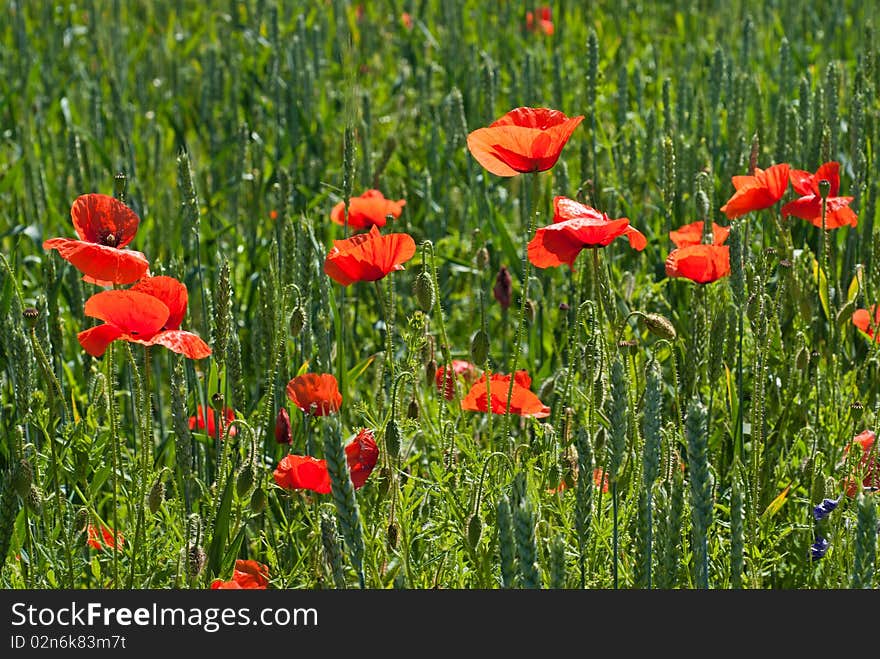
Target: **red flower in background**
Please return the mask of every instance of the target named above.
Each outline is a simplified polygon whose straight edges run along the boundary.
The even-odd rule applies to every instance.
[[[869,309],[857,309],[852,316],[852,323],[863,332],[876,341],[880,341],[880,335],[875,335],[874,327],[880,327],[880,306],[876,305],[872,305]]]
[[[413,20],[411,15],[407,12],[402,12],[400,18],[401,22],[406,29],[411,30],[413,26]]]
[[[295,377],[288,382],[286,389],[287,397],[299,408],[304,412],[316,416],[323,416],[336,413],[341,405],[342,397],[338,389],[337,379],[332,374],[323,374],[307,373]]]
[[[212,582],[211,589],[268,589],[268,566],[253,560],[246,560],[238,559],[235,563],[232,579],[228,581],[217,579]]]
[[[857,215],[849,206],[854,197],[842,197],[838,196],[840,186],[839,163],[833,161],[822,164],[815,174],[800,170],[791,170],[790,175],[792,186],[801,197],[784,205],[781,212],[783,216],[792,215],[810,222],[817,227],[822,228],[822,200],[818,185],[821,180],[827,180],[830,184],[830,191],[826,201],[825,229],[833,229],[848,225],[855,227],[857,223]]]
[[[675,249],[668,256],[665,263],[665,268],[667,276],[675,278],[686,278],[701,284],[710,283],[730,274],[729,246],[723,245],[711,245],[697,244]]]
[[[858,477],[861,477],[861,487],[871,490],[880,489],[880,465],[875,447],[876,435],[873,431],[867,429],[854,437],[851,444],[844,449],[844,456],[849,453],[850,448],[858,447],[861,451],[859,462],[851,476],[846,478],[844,482],[846,496],[855,497],[860,489]]]
[[[109,528],[102,525],[100,530],[89,522],[87,529],[87,545],[97,550],[108,549],[122,549],[124,545],[124,535],[120,532],[115,533]]]
[[[607,473],[600,468],[596,468],[593,472],[593,479],[594,483],[597,487],[601,485],[602,493],[609,493],[609,478]]]
[[[103,320],[104,324],[83,331],[78,334],[79,343],[91,356],[101,357],[110,343],[118,339],[150,346],[160,345],[193,359],[201,359],[211,354],[211,350],[198,335],[178,329],[186,313],[188,298],[186,287],[175,279],[165,276],[143,278],[132,289],[103,291],[90,297],[86,302],[84,311],[87,316]]]
[[[495,175],[509,177],[521,173],[547,171],[555,165],[566,142],[584,117],[580,116],[569,118],[560,111],[544,108],[519,107],[509,112],[485,128],[478,129],[468,134],[467,145],[472,155],[486,169]]]
[[[357,489],[362,487],[373,470],[378,459],[379,451],[374,438],[373,430],[364,427],[344,449],[353,485]]]
[[[437,388],[444,396],[448,400],[453,400],[455,391],[455,381],[460,376],[464,376],[465,380],[473,379],[478,369],[475,365],[465,360],[458,360],[454,359],[451,364],[452,368],[450,373],[447,374],[444,366],[440,366],[437,370],[435,376],[435,380]]]
[[[275,482],[278,486],[288,490],[306,489],[319,494],[327,494],[331,492],[331,481],[326,460],[302,455],[289,454],[282,459],[273,474]],[[378,448],[375,442],[373,430],[363,428],[357,435],[344,449],[354,489],[360,489],[372,472],[378,459]]]
[[[205,430],[206,428],[204,409],[202,405],[197,405],[197,415],[189,417],[188,421],[190,430]],[[215,410],[208,407],[207,414],[207,435],[213,438],[217,438],[219,429],[216,421]],[[231,408],[224,407],[222,417],[222,432],[226,435],[226,429],[235,419],[235,413]],[[228,432],[228,436],[232,437],[237,434],[237,428],[233,425]]]
[[[520,370],[515,373],[510,409],[512,414],[526,417],[543,418],[550,415],[550,408],[542,403],[536,395],[530,391],[531,380],[526,370]],[[490,379],[491,401],[491,412],[495,414],[506,414],[508,392],[511,379],[511,375],[492,374]],[[462,401],[461,406],[463,410],[485,412],[489,411],[486,378],[485,373],[473,386]]]
[[[275,430],[275,439],[278,444],[292,444],[292,434],[289,413],[285,407],[281,407],[276,417]]]
[[[704,224],[701,220],[683,226],[676,230],[670,231],[669,237],[675,245],[680,248],[692,245],[698,245],[702,243]],[[726,240],[730,232],[730,228],[712,222],[713,236],[713,245],[722,245]]]
[[[403,199],[395,201],[386,198],[379,190],[369,189],[358,197],[352,197],[349,203],[348,226],[354,229],[369,228],[374,225],[378,227],[384,227],[390,214],[394,219],[399,218],[406,203]],[[335,224],[344,225],[345,215],[345,204],[343,200],[335,205],[331,212],[331,219]]]
[[[527,30],[532,31],[539,30],[546,35],[550,36],[554,34],[555,29],[551,19],[551,8],[548,6],[543,6],[538,8],[536,12],[528,11],[526,14],[526,26]],[[535,15],[537,13],[537,25]]]
[[[54,238],[44,241],[43,248],[47,250],[56,249],[61,257],[68,261],[84,274],[83,279],[90,283],[107,286],[114,284],[131,284],[146,274],[149,267],[146,257],[140,252],[123,248],[134,239],[140,219],[132,210],[115,198],[101,194],[94,193],[80,196],[74,202],[71,208],[71,216],[79,240],[63,238]]]
[[[401,264],[412,258],[416,249],[414,240],[407,234],[401,233],[382,235],[374,224],[368,233],[358,234],[347,239],[334,241],[334,246],[327,255],[324,265],[325,273],[343,286],[347,286],[357,281],[373,281],[381,279],[392,271],[405,269]]]
[[[630,225],[628,218],[611,219],[604,213],[563,196],[557,196],[554,200],[554,224],[537,229],[535,236],[528,244],[528,257],[532,264],[540,268],[553,267],[566,264],[571,268],[577,257],[585,247],[604,247],[620,236],[626,236],[632,247],[640,251],[647,245],[645,236]]]
[[[732,182],[736,190],[734,194],[720,210],[730,219],[734,219],[750,212],[767,208],[780,201],[787,188],[790,168],[788,164],[783,163],[772,166],[766,170],[756,168],[753,176],[732,176]]]

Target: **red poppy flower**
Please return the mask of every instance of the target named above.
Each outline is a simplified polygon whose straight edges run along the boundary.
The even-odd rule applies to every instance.
[[[566,142],[584,117],[578,116],[570,118],[560,111],[544,108],[519,107],[509,112],[494,122],[489,127],[477,129],[468,135],[467,144],[472,155],[486,169],[495,175],[509,177],[521,173],[547,171],[555,165]]]
[[[785,193],[787,187],[790,168],[788,164],[783,163],[772,166],[766,170],[756,168],[753,176],[732,176],[732,182],[736,190],[734,194],[720,210],[725,213],[730,220],[754,211],[768,208],[779,201]]]
[[[381,235],[375,224],[368,233],[358,234],[347,239],[334,241],[334,246],[327,255],[324,266],[325,273],[343,286],[347,286],[357,281],[373,281],[381,279],[392,271],[405,269],[401,264],[412,258],[415,253],[416,246],[412,237],[404,233]]]
[[[446,375],[444,384],[444,375],[446,372],[444,366],[440,366],[437,370],[435,376],[435,380],[437,388],[444,396],[448,400],[453,400],[455,381],[459,376],[464,376],[465,380],[472,379],[478,370],[476,366],[465,360],[454,360],[452,362],[452,372]]]
[[[211,589],[267,589],[268,585],[268,566],[253,560],[244,560],[240,559],[236,560],[232,578],[230,581],[223,581],[219,579],[214,580],[211,585]]]
[[[337,412],[342,403],[342,397],[339,391],[336,378],[330,374],[323,374],[307,373],[295,377],[288,382],[286,389],[287,397],[304,412],[316,416],[324,416]]]
[[[87,545],[97,550],[108,549],[121,549],[124,545],[124,535],[120,532],[114,534],[110,528],[102,525],[100,531],[93,524],[89,523],[87,527]]]
[[[840,186],[839,163],[833,161],[822,164],[815,174],[800,170],[791,170],[790,177],[793,188],[801,197],[784,205],[781,212],[783,216],[791,215],[808,221],[820,228],[822,227],[822,200],[818,185],[821,180],[827,180],[830,184],[830,190],[826,202],[825,229],[833,229],[848,225],[855,227],[857,223],[857,215],[849,206],[854,197],[842,197],[838,196]]]
[[[301,455],[289,454],[282,459],[273,474],[274,480],[279,487],[292,490],[305,489],[321,494],[331,493],[331,482],[326,460]],[[375,442],[373,431],[369,429],[363,429],[345,448],[346,459],[355,489],[360,489],[372,472],[378,459],[378,448]]]
[[[195,334],[178,329],[186,312],[188,297],[185,286],[175,279],[165,276],[143,278],[132,289],[103,291],[90,297],[85,303],[85,315],[103,320],[104,324],[79,332],[78,338],[81,345],[91,356],[101,357],[110,343],[118,339],[150,346],[160,345],[193,359],[201,359],[211,354],[211,350],[203,340]]]
[[[374,438],[373,430],[364,427],[344,449],[353,485],[357,489],[362,487],[373,470],[378,459],[379,451]]]
[[[60,256],[68,261],[84,274],[84,281],[101,285],[126,284],[135,282],[146,274],[149,264],[145,256],[139,252],[123,248],[133,240],[140,220],[133,211],[115,198],[101,194],[86,194],[77,198],[71,208],[71,216],[79,240],[63,238],[54,238],[44,241],[43,249],[57,249]]]
[[[515,373],[510,409],[511,413],[521,416],[539,418],[547,417],[550,413],[550,408],[542,403],[536,395],[530,391],[531,379],[525,370],[520,370]],[[495,414],[506,414],[508,391],[511,379],[511,375],[491,374],[491,412]],[[486,379],[485,373],[473,386],[462,401],[461,406],[463,410],[472,411],[487,412],[489,407],[488,402]]]
[[[538,29],[545,35],[550,36],[554,34],[555,29],[551,19],[551,8],[547,6],[541,6],[536,12],[528,11],[526,14],[526,26],[527,30],[532,31]],[[537,14],[537,26],[536,23],[535,14]]]
[[[275,430],[275,439],[278,444],[292,444],[292,434],[289,413],[285,407],[281,407],[276,417]]]
[[[665,263],[666,276],[686,278],[701,284],[710,283],[730,274],[729,246],[723,245],[710,245],[698,244],[679,248],[672,251],[668,256]]]
[[[369,228],[374,225],[378,227],[385,226],[388,216],[399,218],[406,203],[403,199],[395,201],[386,198],[379,190],[369,189],[360,196],[351,198],[349,203],[348,226],[354,229]],[[331,211],[331,219],[335,224],[344,225],[345,203],[340,201]]]
[[[880,341],[880,335],[875,336],[874,327],[880,327],[880,306],[876,305],[872,305],[869,309],[857,309],[852,316],[852,323],[863,332],[876,341]]]
[[[609,493],[609,479],[608,474],[601,469],[596,467],[593,472],[593,478],[594,484],[598,487],[601,483],[602,493]]]
[[[554,267],[565,263],[572,269],[575,260],[583,249],[589,247],[605,247],[618,237],[626,235],[632,247],[640,251],[647,245],[645,236],[630,225],[628,218],[611,219],[604,213],[565,197],[557,196],[554,200],[554,224],[537,229],[535,236],[528,244],[528,256],[532,264],[540,268]]]
[[[877,452],[873,449],[876,438],[876,434],[872,431],[867,429],[855,436],[851,444],[845,448],[844,454],[847,455],[851,447],[859,447],[861,451],[861,457],[853,475],[845,479],[844,483],[847,496],[852,497],[856,496],[860,489],[856,476],[862,476],[861,487],[876,491],[880,486],[880,463],[877,458]]]
[[[679,229],[671,231],[669,235],[673,243],[678,247],[683,247],[702,244],[702,237],[704,225],[703,221],[697,221],[681,227]],[[713,223],[712,224],[714,245],[722,245],[726,240],[730,232],[730,228]]]
[[[197,415],[189,417],[189,430],[205,430],[206,425],[205,420],[204,410],[202,405],[197,405]],[[216,421],[215,412],[212,408],[208,408],[207,421],[207,433],[209,437],[218,438],[218,429]],[[226,429],[235,419],[235,412],[231,409],[227,407],[223,409],[222,424],[222,432],[226,434]],[[227,432],[230,437],[237,435],[237,429],[234,424]]]
[[[403,25],[407,30],[411,30],[413,26],[413,20],[411,15],[407,12],[402,12],[400,18]]]

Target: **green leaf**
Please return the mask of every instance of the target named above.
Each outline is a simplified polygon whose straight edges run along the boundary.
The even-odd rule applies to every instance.
[[[828,290],[827,279],[823,270],[819,268],[818,261],[814,259],[813,262],[813,273],[818,285],[820,301],[826,318],[830,318],[829,303],[827,292]]]
[[[229,533],[230,518],[233,496],[234,483],[235,479],[230,476],[226,478],[223,495],[213,525],[214,530],[208,552],[208,576],[213,577],[218,575],[222,566],[225,546]]]

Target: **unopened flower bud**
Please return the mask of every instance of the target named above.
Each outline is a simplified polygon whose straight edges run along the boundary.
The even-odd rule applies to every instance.
[[[508,309],[512,301],[512,278],[506,266],[502,265],[496,277],[495,284],[493,288],[493,295],[503,309]]]
[[[489,253],[486,247],[481,247],[477,252],[475,258],[475,262],[478,269],[483,270],[488,267],[490,258]]]
[[[219,392],[217,392],[212,395],[211,400],[211,405],[214,409],[218,411],[222,410],[224,401],[222,394]]]
[[[304,310],[301,305],[297,305],[292,312],[289,321],[289,330],[292,337],[295,338],[302,332],[306,322],[306,315]]]
[[[821,179],[818,183],[818,187],[820,195],[824,200],[829,196],[831,187],[831,182],[827,179]]]
[[[266,508],[267,498],[265,492],[260,486],[252,494],[250,502],[250,509],[255,515],[260,513]]]
[[[39,315],[38,310],[34,307],[26,307],[22,312],[23,317],[27,323],[29,328],[35,328]]]
[[[525,315],[529,322],[529,323],[533,323],[535,319],[537,311],[537,303],[531,299],[527,299],[525,307]]]
[[[254,483],[255,477],[255,471],[252,463],[248,461],[241,469],[238,474],[236,481],[236,492],[239,498],[244,498],[249,494]]]
[[[677,333],[671,321],[663,315],[655,313],[648,313],[641,316],[642,319],[649,331],[659,337],[673,342],[677,337]]]
[[[395,458],[399,455],[400,450],[401,436],[399,427],[396,421],[392,417],[386,425],[384,435],[386,449],[389,455]]]
[[[419,406],[418,401],[415,397],[412,397],[408,405],[407,412],[407,418],[415,420],[419,418],[420,410]]]
[[[438,366],[436,360],[432,359],[427,363],[426,368],[426,380],[429,387],[434,384],[436,376]]]
[[[36,515],[41,515],[43,504],[43,496],[39,489],[36,485],[31,485],[26,501],[29,510]]]
[[[480,328],[473,336],[470,348],[472,361],[476,364],[484,364],[489,352],[489,338],[487,333]]]
[[[147,503],[149,511],[154,514],[158,511],[164,499],[165,491],[165,484],[159,477],[151,488],[147,498]]]
[[[399,536],[399,527],[396,522],[391,522],[387,528],[387,539],[388,547],[392,549],[396,548]]]
[[[13,487],[17,494],[23,499],[27,497],[33,482],[33,469],[31,463],[25,458],[21,458],[18,462],[12,474]]]
[[[413,283],[413,293],[422,311],[427,312],[431,311],[434,306],[436,297],[433,279],[427,270],[423,268],[416,277]]]
[[[468,519],[467,526],[467,537],[469,545],[472,549],[476,549],[480,541],[482,530],[482,520],[478,514],[474,514]]]
[[[281,407],[276,417],[275,428],[275,439],[278,444],[292,444],[292,437],[291,424],[289,414],[285,407]]]

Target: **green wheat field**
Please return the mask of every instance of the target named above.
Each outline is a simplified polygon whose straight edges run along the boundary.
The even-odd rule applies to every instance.
[[[0,586],[6,589],[114,588],[427,589],[876,589],[880,469],[880,226],[879,221],[880,53],[875,3],[683,0],[662,3],[488,0],[232,0],[222,3],[97,0],[64,3],[4,1],[0,14]]]

